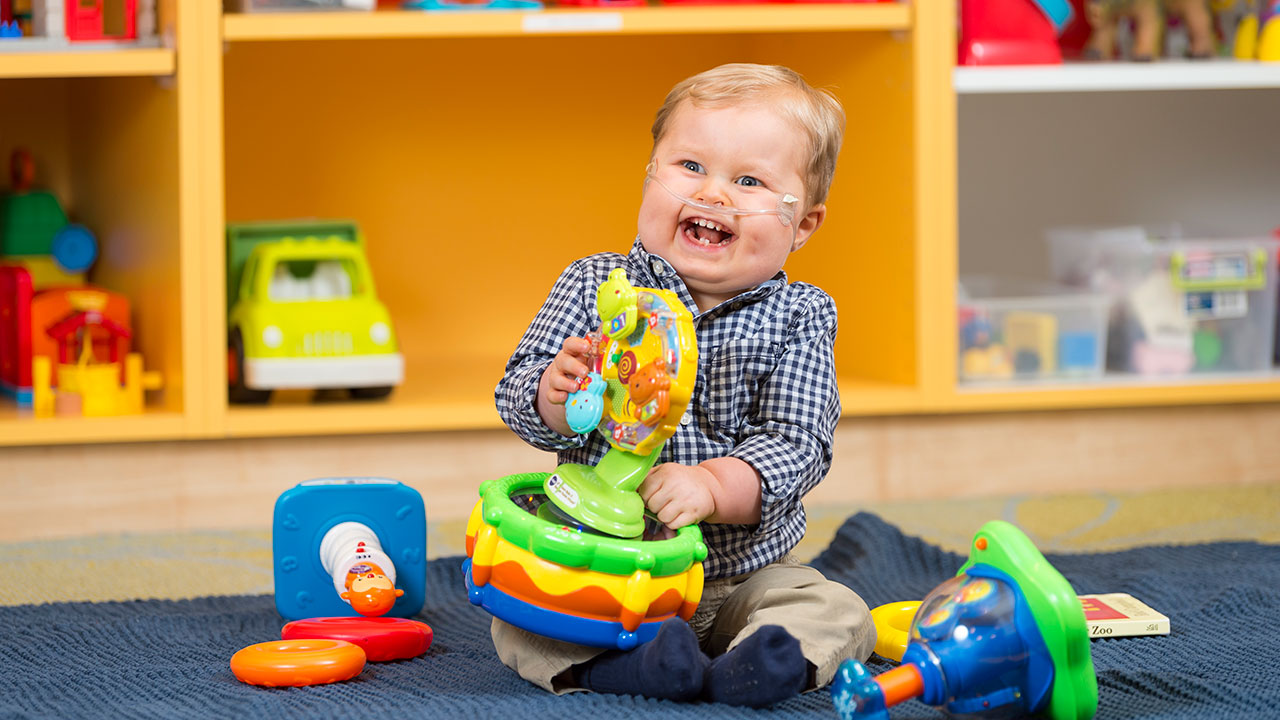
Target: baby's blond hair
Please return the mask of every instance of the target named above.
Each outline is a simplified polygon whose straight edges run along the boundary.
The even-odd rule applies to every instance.
[[[733,63],[719,66],[693,76],[677,84],[668,94],[653,123],[652,130],[654,148],[665,135],[671,116],[685,100],[703,109],[755,102],[769,102],[784,117],[794,122],[806,135],[811,155],[804,170],[806,206],[810,207],[825,202],[833,177],[845,127],[845,114],[839,101],[828,90],[812,88],[797,72],[783,66]]]

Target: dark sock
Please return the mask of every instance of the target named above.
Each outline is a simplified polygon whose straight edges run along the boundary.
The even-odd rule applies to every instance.
[[[796,695],[805,690],[809,674],[809,664],[802,654],[800,643],[783,628],[775,625],[765,625],[728,652],[711,661],[704,685],[704,697],[713,701],[739,706],[764,707]]]
[[[573,676],[581,686],[599,693],[622,694],[635,694],[653,698],[687,701],[699,697],[702,691],[704,674],[710,661],[701,651],[696,634],[685,621],[679,618],[672,618],[663,622],[652,640],[630,651],[610,651],[574,668]]]

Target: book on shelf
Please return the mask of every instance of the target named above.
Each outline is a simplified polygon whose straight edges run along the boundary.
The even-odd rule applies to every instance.
[[[1170,633],[1170,619],[1127,593],[1107,593],[1078,596],[1082,602],[1090,638],[1139,636],[1146,635],[1166,635]]]

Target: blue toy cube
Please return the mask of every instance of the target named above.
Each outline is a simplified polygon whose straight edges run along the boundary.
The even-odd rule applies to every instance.
[[[321,541],[329,530],[342,522],[359,522],[372,530],[385,552],[395,564],[396,587],[405,591],[387,614],[393,617],[410,617],[420,612],[425,601],[426,565],[426,520],[423,499],[417,491],[397,481],[383,478],[324,478],[304,482],[284,492],[275,503],[273,523],[274,578],[276,606],[281,615],[290,620],[327,616],[356,616],[355,610],[337,594],[332,576],[324,569],[320,554]]]

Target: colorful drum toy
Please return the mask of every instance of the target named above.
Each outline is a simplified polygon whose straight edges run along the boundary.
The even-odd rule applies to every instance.
[[[592,646],[629,649],[654,637],[661,622],[675,616],[690,619],[701,597],[706,548],[697,525],[684,526],[669,540],[643,540],[647,515],[637,490],[668,438],[679,428],[696,380],[697,352],[692,316],[672,291],[631,287],[622,269],[616,269],[596,293],[601,328],[587,335],[592,347],[590,376],[568,400],[570,425],[576,431],[599,430],[612,446],[597,465],[562,464],[552,473],[525,473],[483,483],[467,527],[465,581],[471,602],[518,627],[559,640]]]

